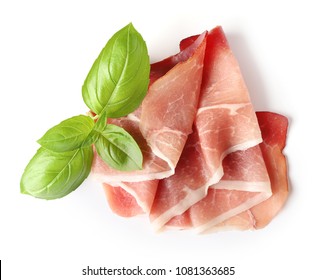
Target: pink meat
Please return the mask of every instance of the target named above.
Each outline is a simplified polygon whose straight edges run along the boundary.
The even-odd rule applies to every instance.
[[[264,141],[260,145],[271,182],[272,192],[272,196],[268,199],[261,203],[256,205],[250,209],[239,214],[215,226],[214,230],[231,229],[229,228],[242,230],[251,229],[261,229],[270,223],[274,217],[278,214],[285,204],[288,197],[288,184],[286,158],[283,153],[283,149],[285,148],[288,125],[288,121],[286,117],[275,113],[267,112],[258,112],[257,115]]]
[[[288,196],[288,183],[286,159],[283,152],[286,142],[286,138],[288,126],[288,119],[281,115],[273,113],[263,112],[258,112],[257,114],[264,141],[260,146],[262,151],[271,182],[273,195],[266,201],[251,208],[251,212],[255,219],[254,227],[257,229],[265,227],[279,212],[283,208]]]
[[[103,187],[109,204],[113,212],[121,216],[126,217],[130,217],[138,215],[145,213],[149,213],[153,202],[158,184],[158,180],[152,180],[150,181],[145,181],[133,183],[131,182],[120,182],[113,186],[103,183]]]
[[[108,203],[113,212],[120,216],[125,217],[131,217],[139,215],[144,213],[144,211],[140,206],[134,196],[126,191],[122,188],[118,186],[114,187],[105,183],[103,183],[103,187],[107,198]]]
[[[173,174],[176,166],[185,144],[188,136],[192,131],[192,127],[195,117],[199,100],[200,88],[202,79],[205,45],[204,34],[199,37],[200,42],[194,54],[187,59],[187,55],[178,55],[170,58],[170,65],[167,65],[167,60],[157,65],[165,65],[170,66],[183,58],[188,60],[183,62],[181,61],[168,71],[167,74],[156,80],[150,87],[146,97],[142,103],[142,107],[140,123],[140,129],[144,137],[154,153],[164,160],[169,164],[170,170],[169,175]],[[156,68],[162,68],[153,66],[153,70]]]
[[[219,182],[223,175],[222,160],[230,153],[241,150],[245,150],[256,145],[262,141],[258,122],[244,81],[237,62],[230,49],[222,29],[218,26],[208,34],[202,85],[198,111],[196,115],[194,132],[188,140],[174,175],[160,181],[150,215],[154,229],[160,229],[173,217],[181,214],[193,205],[207,196],[208,188]],[[262,187],[264,195],[259,198],[252,199],[255,203],[260,202],[270,196],[270,185],[265,166],[259,149],[255,149],[259,174],[263,175]],[[256,182],[257,178],[255,177],[248,180]],[[241,190],[245,185],[239,184]]]

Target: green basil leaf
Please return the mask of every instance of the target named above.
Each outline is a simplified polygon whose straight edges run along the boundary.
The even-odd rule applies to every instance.
[[[107,124],[105,131],[101,132],[99,137],[95,143],[95,147],[97,152],[104,161],[110,166],[115,169],[123,171],[130,171],[140,169],[142,169],[142,165],[143,159],[142,153],[139,147],[136,142],[130,134],[122,128],[112,124]]]
[[[80,115],[65,120],[48,130],[44,135],[44,136],[37,141],[39,144],[47,149],[57,152],[62,152],[74,150],[80,147],[94,127],[94,122],[92,118],[84,115]]]
[[[100,114],[104,109],[107,113],[107,117],[115,118],[124,116],[134,111],[139,106],[146,94],[148,88],[149,82],[150,63],[146,44],[142,37],[130,23],[112,36],[95,61],[82,87],[82,95],[85,103],[95,114]]]
[[[42,147],[38,149],[38,150],[25,169],[21,179],[20,186],[21,193],[28,194],[38,198],[47,199],[54,199],[63,197],[76,189],[83,182],[90,172],[93,158],[93,150],[91,146],[90,147],[80,148],[76,150],[61,153],[57,153]]]

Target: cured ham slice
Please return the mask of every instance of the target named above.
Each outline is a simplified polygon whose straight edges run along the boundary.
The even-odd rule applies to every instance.
[[[206,197],[202,200],[195,204],[181,216],[175,217],[167,224],[170,226],[184,228],[193,228],[199,232],[236,229],[242,230],[249,229],[257,229],[262,228],[267,225],[283,206],[287,198],[288,190],[286,163],[285,157],[282,152],[285,144],[288,122],[286,118],[278,114],[267,112],[258,112],[257,114],[263,138],[263,142],[257,147],[252,148],[244,152],[236,152],[225,159],[224,163],[224,167],[225,174],[222,181],[226,185],[232,186],[239,183],[237,172],[240,168],[235,165],[232,170],[229,168],[233,166],[232,161],[240,156],[249,157],[243,153],[252,153],[253,149],[257,150],[261,149],[264,161],[266,165],[271,182],[272,192],[272,196],[260,203],[258,201],[262,198],[260,196],[269,195],[263,193],[248,191],[235,191],[234,189],[222,188],[219,183],[210,189]],[[250,177],[257,173],[252,169],[245,175]],[[242,160],[238,161],[242,166]],[[253,185],[253,190],[257,188]],[[258,162],[254,161],[255,165]],[[253,172],[253,175],[248,174]]]
[[[226,155],[239,150],[245,150],[258,144],[262,141],[259,125],[244,81],[237,62],[225,38],[222,28],[217,27],[208,34],[202,85],[198,111],[196,115],[194,132],[188,141],[178,164],[174,175],[160,181],[150,215],[154,229],[160,229],[173,217],[182,213],[207,195],[208,188],[219,182],[223,175],[223,169],[222,162]],[[259,147],[255,154],[257,158],[256,163],[260,162],[258,172],[265,176],[263,185],[263,195],[252,199],[253,203],[258,203],[270,196],[270,184]],[[243,189],[243,184],[238,187]]]
[[[192,131],[192,127],[195,117],[199,100],[200,88],[202,79],[205,45],[204,34],[198,40],[203,40],[197,49],[194,55],[190,57],[184,62],[179,62],[165,75],[158,79],[151,85],[147,94],[142,104],[140,127],[142,134],[151,148],[154,154],[165,160],[169,165],[170,169],[169,175],[173,174],[178,161],[188,137]],[[186,50],[169,60],[176,62],[181,59],[186,57]],[[166,61],[162,65],[167,65]],[[157,68],[153,66],[153,69]]]
[[[268,112],[257,112],[258,120],[261,128],[264,141],[260,145],[269,175],[270,177],[272,189],[272,195],[270,198],[246,211],[243,212],[215,226],[212,230],[217,230],[237,229],[241,230],[254,229],[260,229],[268,225],[284,206],[287,199],[289,191],[288,187],[287,170],[286,159],[283,153],[283,149],[285,148],[288,123],[287,118],[279,114]]]
[[[255,219],[254,228],[259,229],[265,227],[278,213],[283,208],[288,196],[288,186],[287,171],[286,158],[283,154],[283,149],[285,148],[288,125],[288,119],[281,115],[273,113],[259,112],[257,114],[263,137],[264,137],[264,142],[260,145],[264,158],[271,182],[273,196],[266,201],[251,208],[251,212]]]

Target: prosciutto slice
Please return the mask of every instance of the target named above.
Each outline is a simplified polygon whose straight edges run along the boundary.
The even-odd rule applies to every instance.
[[[151,148],[154,154],[165,160],[169,165],[170,171],[167,175],[173,174],[176,166],[189,134],[192,132],[192,127],[195,117],[199,100],[199,97],[202,78],[205,47],[205,34],[201,34],[197,40],[203,39],[202,43],[193,56],[182,62],[181,59],[185,59],[188,52],[184,50],[178,55],[170,59],[170,67],[175,62],[180,61],[165,75],[158,79],[151,85],[147,95],[142,104],[140,127],[142,134]],[[163,65],[168,65],[165,60]],[[153,70],[159,67],[153,66]]]
[[[259,145],[271,182],[272,192],[272,196],[260,203],[255,203],[258,198],[264,194],[263,192],[239,191],[220,186],[221,182],[229,185],[238,184],[239,180],[236,172],[242,168],[233,165],[231,158],[247,157],[246,153],[252,153],[253,149],[259,150],[258,147],[252,148],[244,152],[236,152],[225,159],[224,164],[224,170],[226,172],[222,180],[209,191],[206,197],[194,205],[182,215],[173,218],[168,224],[170,226],[184,228],[193,228],[200,232],[210,232],[214,231],[236,229],[240,230],[251,229],[259,229],[265,227],[281,209],[285,203],[288,195],[288,187],[286,161],[282,152],[285,146],[288,123],[288,119],[279,114],[268,112],[258,112],[257,115],[263,138],[263,142]],[[250,169],[247,165],[246,169],[250,170],[246,176],[252,177],[256,172],[253,172],[256,167]],[[244,163],[242,159],[239,160],[240,165]],[[253,191],[257,187],[253,186]],[[233,170],[229,168],[233,166]],[[252,161],[256,164],[258,162]]]

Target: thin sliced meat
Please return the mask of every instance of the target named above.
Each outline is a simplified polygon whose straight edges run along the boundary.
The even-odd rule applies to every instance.
[[[285,157],[282,152],[285,144],[288,122],[285,117],[275,113],[265,112],[258,112],[257,117],[262,131],[263,141],[259,146],[262,152],[263,158],[266,165],[271,182],[272,196],[260,203],[251,204],[256,194],[259,198],[259,193],[248,191],[236,191],[232,189],[210,188],[206,198],[194,205],[182,215],[173,218],[168,225],[173,227],[188,228],[193,228],[200,232],[211,232],[221,230],[227,230],[236,229],[241,230],[262,228],[268,224],[280,210],[283,206],[287,198],[288,190],[286,163]],[[239,181],[237,174],[238,167],[231,163],[231,159],[243,152],[237,152],[230,155],[224,161],[224,177],[222,181],[227,180],[223,185],[232,184]],[[245,151],[247,157],[249,151],[259,147],[255,147]],[[257,190],[255,186],[252,188]]]
[[[275,217],[285,204],[288,196],[288,183],[286,159],[283,152],[286,142],[286,138],[288,126],[288,119],[280,114],[264,112],[258,112],[257,115],[264,141],[260,146],[265,160],[272,186],[272,197],[260,204],[252,208],[251,212],[255,219],[255,228],[257,229],[265,227]]]
[[[187,210],[186,217],[187,228],[191,225],[196,231],[201,232],[243,212],[260,203],[271,196],[271,190],[269,178],[259,145],[243,151],[239,151],[232,153],[225,158],[223,162],[224,176],[218,183],[211,186],[208,190],[206,197],[193,205]],[[176,221],[177,220],[168,222],[168,225],[176,226]]]
[[[194,132],[189,138],[177,167],[174,175],[160,181],[150,215],[154,229],[160,229],[172,218],[184,212],[207,195],[209,187],[219,182],[223,175],[222,161],[230,153],[241,150],[245,150],[258,144],[262,141],[258,122],[244,81],[238,64],[228,44],[221,27],[217,27],[208,34],[203,77],[199,107],[196,115]],[[259,166],[266,179],[262,185],[262,191],[264,195],[254,199],[257,203],[267,198],[270,193],[270,184],[260,151],[258,150]],[[233,186],[242,190],[243,185]]]
[[[261,229],[270,223],[274,217],[278,214],[285,204],[288,197],[288,180],[286,158],[282,151],[285,147],[288,125],[288,119],[280,114],[268,112],[257,112],[257,115],[264,141],[260,145],[269,175],[271,181],[272,195],[270,198],[248,210],[241,213],[217,225],[212,229],[207,230],[210,231],[214,231],[234,229],[242,230],[255,229]]]
[[[196,127],[202,144],[204,157],[212,173],[219,177],[223,175],[221,165],[222,159],[229,153],[240,150],[245,150],[258,144],[262,141],[260,130],[253,106],[250,100],[249,93],[237,62],[229,46],[221,27],[217,27],[208,35],[201,97],[199,107],[196,118]]]
[[[179,62],[163,76],[155,81],[150,87],[147,95],[142,103],[142,107],[140,123],[140,129],[144,137],[154,153],[166,161],[170,166],[168,175],[174,174],[173,173],[188,137],[192,131],[192,127],[195,117],[199,100],[203,69],[205,46],[205,34],[203,34],[199,44],[193,56],[189,57],[186,61]],[[171,65],[182,58],[186,58],[186,55],[180,55],[171,60]],[[159,65],[165,65],[169,68],[167,60]]]
[[[188,228],[192,227],[201,232],[246,210],[262,202],[271,196],[270,182],[265,163],[259,146],[255,146],[244,151],[239,151],[232,153],[225,157],[223,164],[224,175],[220,181],[209,188],[205,187],[207,192],[202,200],[199,200],[192,204],[188,210],[182,215],[177,216],[171,219],[167,224],[167,226],[183,228]],[[195,184],[196,190],[189,189],[188,193],[192,199],[199,198],[198,192],[203,191],[203,187],[198,189],[198,184]],[[197,155],[192,149],[188,154],[193,157]],[[182,183],[187,185],[187,176]],[[189,172],[189,163],[187,169],[186,173]],[[156,195],[156,198],[159,194],[159,189]],[[195,185],[191,183],[190,186]]]

